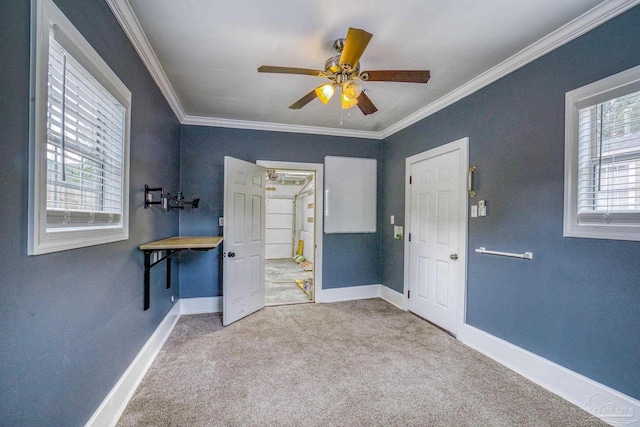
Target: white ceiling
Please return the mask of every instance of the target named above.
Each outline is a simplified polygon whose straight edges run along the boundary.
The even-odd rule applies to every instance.
[[[484,0],[379,0],[325,1],[285,0],[278,1],[250,0],[106,0],[109,4],[175,111],[183,123],[382,138],[459,99],[637,4],[638,0]],[[300,110],[292,110],[287,107],[327,79],[309,76],[257,73],[259,65],[298,67],[322,70],[326,59],[336,54],[331,46],[334,39],[345,37],[349,26],[372,32],[373,37],[361,59],[361,70],[408,69],[429,69],[432,79],[426,84],[379,82],[365,82],[367,94],[379,111],[365,117],[358,108],[341,110],[337,96],[326,106],[316,99]]]

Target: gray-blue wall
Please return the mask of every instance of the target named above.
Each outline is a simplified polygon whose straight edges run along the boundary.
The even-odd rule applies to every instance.
[[[478,165],[477,182],[478,197],[469,201],[488,200],[488,217],[469,219],[468,249],[467,323],[636,398],[640,398],[640,242],[619,241],[563,237],[564,121],[564,95],[568,91],[640,64],[640,6],[630,11],[451,106],[390,137],[383,144],[383,219],[395,214],[397,223],[404,223],[404,193],[393,190],[403,187],[406,157],[464,137],[470,140],[470,163]],[[382,283],[402,293],[403,285],[403,242],[393,240],[387,224],[382,223]],[[535,259],[527,261],[476,254],[473,249],[481,246],[496,250],[519,252],[532,251]]]
[[[181,146],[181,185],[186,197],[196,196],[201,198],[200,209],[180,212],[180,233],[185,236],[206,235],[221,235],[222,230],[218,225],[218,217],[223,216],[223,183],[224,155],[251,162],[266,160],[317,163],[323,163],[325,155],[371,158],[376,159],[380,165],[380,141],[374,140],[291,133],[255,131],[223,128],[192,126],[183,126]],[[380,283],[380,232],[365,234],[323,234],[323,289]],[[222,294],[222,283],[220,279],[219,262],[220,250],[191,254],[180,259],[180,298],[218,296]]]
[[[27,217],[29,126],[29,75],[30,13],[29,0],[2,2],[0,34],[0,184],[2,199],[0,206],[1,229],[0,262],[0,424],[10,426],[65,426],[84,425],[128,366],[170,308],[170,294],[177,296],[177,286],[170,290],[164,289],[164,272],[154,272],[151,310],[143,311],[142,254],[136,246],[178,233],[178,215],[142,208],[144,184],[177,188],[179,181],[179,123],[130,44],[104,0],[56,0],[57,4],[132,92],[131,162],[130,187],[130,238],[126,241],[45,255],[27,256]]]
[[[396,223],[404,223],[403,177],[405,157],[468,135],[470,139],[470,160],[478,165],[478,198],[488,200],[490,216],[469,221],[468,323],[634,397],[640,399],[640,320],[637,308],[640,301],[640,243],[562,237],[564,92],[640,63],[640,11],[638,7],[471,96],[381,142],[355,139],[187,126],[180,126],[103,0],[55,0],[60,7],[133,93],[131,152],[130,240],[41,256],[26,257],[27,227],[29,96],[29,1],[3,2],[0,32],[0,178],[2,223],[0,253],[0,423],[8,425],[84,425],[169,310],[169,297],[177,294],[177,286],[165,291],[163,269],[153,273],[151,311],[142,311],[142,256],[137,245],[172,235],[220,234],[216,219],[222,215],[222,167],[224,154],[251,161],[259,159],[322,163],[325,155],[369,157],[379,159],[379,233],[374,235],[324,235],[324,288],[380,283],[402,291],[403,242],[394,239],[384,218],[396,214]],[[181,297],[220,295],[215,252],[190,254],[181,259]],[[186,197],[201,196],[202,208],[179,213],[141,208],[144,184],[185,191]],[[536,258],[530,262],[475,255],[473,249],[479,246],[515,251],[532,250]]]

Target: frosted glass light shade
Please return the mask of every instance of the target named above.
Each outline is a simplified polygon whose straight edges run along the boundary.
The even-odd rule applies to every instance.
[[[357,105],[358,101],[357,99],[350,99],[346,97],[344,93],[343,92],[341,99],[342,108],[344,109],[348,109],[353,107]]]
[[[333,84],[328,83],[315,88],[315,92],[317,96],[323,104],[327,104],[333,95],[335,91],[335,88]]]
[[[345,97],[350,100],[356,100],[361,93],[362,93],[363,87],[362,83],[358,80],[349,80],[344,82],[342,88],[342,92]]]

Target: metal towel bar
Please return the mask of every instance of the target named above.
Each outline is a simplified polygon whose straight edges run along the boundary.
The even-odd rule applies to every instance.
[[[526,252],[521,254],[504,252],[487,250],[485,247],[481,247],[476,249],[475,248],[475,252],[483,254],[502,256],[511,257],[522,259],[526,259],[530,260],[534,257],[532,252]]]

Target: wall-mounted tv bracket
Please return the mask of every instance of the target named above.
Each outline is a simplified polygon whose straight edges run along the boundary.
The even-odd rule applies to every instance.
[[[156,188],[151,188],[145,184],[144,205],[145,210],[151,206],[151,205],[162,204],[162,200],[164,199],[164,192],[162,187]],[[160,192],[160,200],[156,201],[153,200],[153,192]]]
[[[151,188],[145,184],[145,194],[144,207],[145,209],[157,204],[162,205],[164,210],[167,211],[174,209],[184,209],[184,205],[190,205],[194,209],[198,208],[200,199],[196,198],[191,201],[185,200],[181,191],[178,191],[176,195],[172,195],[171,193],[164,193],[163,187]],[[159,200],[154,200],[153,193],[156,192],[160,192]]]

